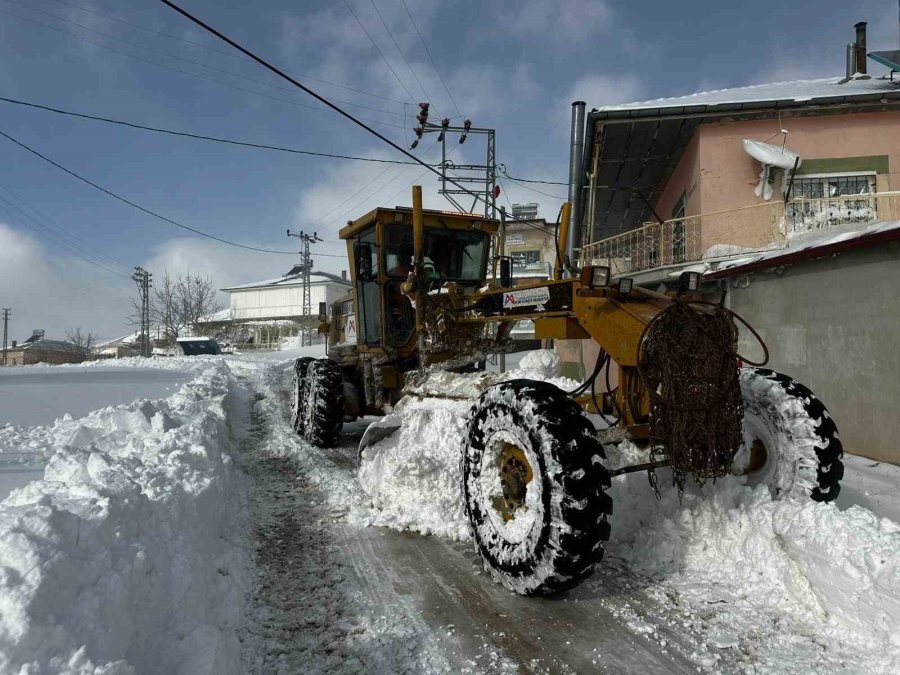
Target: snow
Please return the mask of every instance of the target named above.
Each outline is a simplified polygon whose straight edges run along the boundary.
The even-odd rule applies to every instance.
[[[745,616],[763,616],[774,611],[791,629],[829,642],[832,651],[812,656],[776,630],[769,635],[771,645],[756,648],[762,672],[801,672],[818,662],[838,670],[843,658],[865,659],[867,671],[887,673],[900,671],[900,634],[895,630],[900,617],[900,525],[853,502],[883,503],[884,496],[868,497],[876,484],[885,492],[892,481],[882,476],[857,480],[857,462],[849,461],[844,483],[849,495],[836,506],[799,498],[774,499],[767,486],[747,486],[731,475],[701,489],[691,484],[680,501],[667,469],[658,471],[662,501],[654,500],[645,473],[615,477],[610,493],[613,499],[612,532],[606,555],[653,579],[652,594],[674,593],[688,613],[709,613],[709,602],[725,604],[708,630],[716,645],[738,644],[748,631]],[[466,518],[460,506],[462,500],[459,458],[470,405],[467,401],[410,397],[397,404],[389,424],[403,423],[399,431],[367,449],[359,471],[360,481],[377,512],[370,523],[459,539],[468,538]],[[413,388],[417,393],[475,397],[490,382],[525,376],[521,370],[500,376],[432,374]],[[611,467],[648,460],[644,453],[627,443],[609,449]],[[887,475],[900,480],[900,468],[894,466]],[[532,379],[542,379],[542,373],[530,372]],[[539,355],[523,363],[541,362]]]
[[[94,367],[79,367],[61,368],[50,366],[0,369],[0,425],[13,423],[26,426],[48,424],[67,414],[78,417],[108,405],[126,403],[141,397],[156,398],[171,392],[188,378],[185,374],[172,370],[168,371],[152,368],[134,368],[105,365]]]
[[[241,627],[247,562],[242,541],[242,477],[233,466],[234,432],[242,416],[240,392],[224,361],[180,363],[193,377],[166,400],[142,399],[126,404],[107,407],[79,419],[67,416],[46,427],[5,427],[0,430],[0,445],[49,458],[43,479],[15,490],[0,505],[0,671],[4,672],[205,673],[228,672],[241,656],[237,630]]]
[[[558,377],[558,364],[550,353],[526,354],[511,373],[454,375],[430,371],[386,421],[403,423],[399,431],[368,449],[357,481],[350,457],[302,444],[284,421],[286,374],[296,356],[323,354],[322,345],[250,356],[129,360],[115,369],[133,372],[132,401],[119,404],[91,391],[90,375],[109,377],[109,364],[9,369],[62,387],[71,373],[85,392],[82,403],[100,408],[83,416],[65,415],[37,427],[20,423],[0,427],[0,467],[19,468],[41,479],[14,490],[0,505],[0,672],[161,673],[234,673],[261,665],[246,656],[278,648],[310,655],[311,670],[399,672],[449,669],[421,619],[407,606],[383,605],[374,585],[360,595],[345,585],[347,574],[382,575],[357,559],[335,562],[333,544],[346,528],[380,526],[466,541],[469,535],[460,492],[460,454],[472,399],[494,382],[522,377],[548,380],[569,391],[578,383]],[[842,492],[836,504],[774,498],[765,486],[748,487],[732,476],[700,488],[690,483],[680,500],[667,469],[658,470],[661,500],[657,502],[642,472],[613,479],[612,536],[596,577],[585,584],[584,596],[636,580],[658,610],[647,617],[609,596],[609,607],[634,633],[650,637],[665,651],[672,629],[698,638],[691,661],[707,672],[738,668],[753,673],[836,672],[900,672],[900,499],[896,494],[900,468],[848,455]],[[251,499],[263,499],[249,488],[242,450],[250,442],[261,457],[290,459],[278,471],[295,473],[272,493],[289,499],[303,525],[298,558],[275,559],[286,580],[296,578],[290,609],[300,613],[294,636],[275,639],[264,631],[278,617],[248,606],[262,584],[256,550],[248,542]],[[646,453],[626,443],[608,449],[608,466],[646,461]],[[345,425],[345,433],[359,436],[368,421]],[[265,540],[280,553],[276,527]],[[265,429],[247,428],[248,419],[265,420]],[[179,386],[176,392],[159,391],[156,386]],[[306,547],[319,530],[325,539]],[[540,610],[550,617],[555,602]]]
[[[844,78],[831,77],[822,79],[788,81],[701,92],[683,96],[605,106],[595,109],[601,112],[611,112],[678,107],[709,106],[770,101],[782,101],[807,102],[822,98],[869,96],[880,94],[886,96],[900,92],[900,85],[885,78],[857,79],[843,82]]]

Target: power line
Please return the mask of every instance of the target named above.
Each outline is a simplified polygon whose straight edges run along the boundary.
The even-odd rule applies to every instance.
[[[229,70],[210,65],[200,61],[183,57],[166,51],[145,46],[132,40],[126,40],[64,17],[11,0],[3,0],[8,3],[24,7],[32,11],[52,18],[123,44],[207,69],[275,89],[292,92],[291,88],[281,86],[237,73]],[[377,112],[402,117],[403,113],[381,109],[369,105],[356,103],[351,101],[341,100],[340,102],[353,106],[367,109]],[[241,59],[242,64],[247,62]]]
[[[233,40],[180,7],[170,0],[159,0],[164,4],[246,55],[267,69],[293,84],[317,100],[323,103],[339,114],[370,133],[402,154],[411,159],[436,175],[440,177],[442,173],[368,125],[359,118],[347,112],[310,88],[296,80],[278,68],[239,44]],[[485,197],[465,188],[457,180],[447,179],[451,184],[478,200],[487,203]]]
[[[390,37],[395,47],[400,54],[415,81],[424,94],[426,100],[431,99],[419,80],[412,67],[387,24],[378,8],[374,0],[370,0],[371,3],[382,24]]]
[[[0,13],[67,35],[96,46],[147,64],[200,79],[240,91],[256,95],[261,97],[320,112],[325,112],[325,109],[292,100],[271,95],[224,81],[205,75],[162,63],[124,51],[55,26],[51,26],[36,20],[9,12],[0,9]],[[396,128],[405,128],[403,125],[365,118],[360,118],[374,124]]]
[[[520,184],[519,187],[542,195],[556,199],[562,201],[567,201],[567,197],[561,197],[536,189],[525,184]],[[510,177],[504,173],[503,175],[507,178],[517,183],[524,183],[524,181],[519,181],[515,179]]]
[[[189,39],[154,29],[92,9],[64,0],[53,0],[53,1],[94,15],[157,35],[197,47],[216,54],[223,55],[243,63],[246,62],[243,58],[228,51],[217,49]],[[401,100],[388,97],[309,75],[295,72],[298,76],[356,93],[391,102],[400,104],[407,103]]]
[[[456,102],[437,67],[425,40],[422,36],[420,31],[407,6],[405,0],[400,0],[422,44],[438,78],[441,83],[458,115],[463,116]]]
[[[289,255],[296,255],[292,252],[267,249],[250,246],[227,240],[191,227],[159,214],[111,191],[63,166],[55,161],[0,130],[0,135],[17,145],[68,174],[115,199],[124,203],[153,217],[204,237],[229,245],[248,250],[266,253]]]
[[[92,120],[158,133],[232,145],[304,155],[375,163],[392,164],[418,165],[414,162],[374,158],[310,151],[292,148],[250,142],[166,129],[137,123],[70,111],[25,101],[0,96],[0,101],[42,110],[68,116]]]
[[[397,81],[406,93],[411,102],[413,98],[411,93],[399,77],[381,49],[355,13],[347,0],[343,0],[344,4],[380,55],[383,60]],[[169,5],[192,20],[199,23],[197,20],[173,4],[166,2]],[[219,37],[226,40],[233,46],[238,46],[217,32],[213,32]],[[259,59],[242,48],[238,48],[240,49],[256,60],[260,61]],[[208,30],[213,30],[204,24],[199,24]]]

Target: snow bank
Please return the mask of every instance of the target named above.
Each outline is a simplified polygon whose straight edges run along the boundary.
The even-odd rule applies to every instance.
[[[229,456],[235,447],[229,424],[242,408],[234,379],[223,360],[196,362],[193,379],[168,400],[142,400],[97,411],[80,420],[60,419],[52,426],[26,430],[3,428],[5,445],[18,445],[50,457],[43,479],[13,492],[0,506],[0,672],[192,672],[232,672],[240,662],[239,631],[248,576],[242,548],[243,483]]]

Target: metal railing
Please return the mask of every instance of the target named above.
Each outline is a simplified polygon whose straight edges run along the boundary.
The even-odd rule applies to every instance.
[[[608,264],[613,274],[631,273],[690,262],[731,257],[742,254],[784,248],[792,237],[825,229],[884,221],[900,220],[900,192],[886,192],[878,194],[846,196],[816,199],[798,198],[788,202],[776,201],[649,224],[590,244],[581,249],[581,264]]]

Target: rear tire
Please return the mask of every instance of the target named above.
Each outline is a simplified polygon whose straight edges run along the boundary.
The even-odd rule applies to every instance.
[[[344,398],[342,373],[339,365],[327,359],[319,359],[311,362],[307,367],[301,391],[303,403],[301,409],[302,436],[314,446],[326,448],[335,446],[340,439],[344,415]]]
[[[583,410],[563,391],[548,383],[523,379],[505,382],[487,390],[473,406],[462,463],[463,491],[470,530],[486,571],[506,588],[523,595],[548,594],[571,588],[592,574],[603,553],[603,542],[609,538],[610,528],[607,517],[612,511],[612,501],[605,491],[610,485],[610,477],[602,462],[606,454]]]
[[[302,357],[295,360],[292,378],[291,399],[290,417],[291,425],[295,432],[302,435],[303,431],[303,417],[302,413],[304,398],[304,383],[308,364],[315,360],[313,357]]]
[[[842,462],[843,450],[836,426],[824,405],[809,389],[786,375],[762,368],[742,368],[740,374],[740,383],[744,406],[743,441],[733,461],[732,472],[744,476],[749,485],[767,484],[776,499],[791,495],[828,503],[838,496],[844,471]]]

